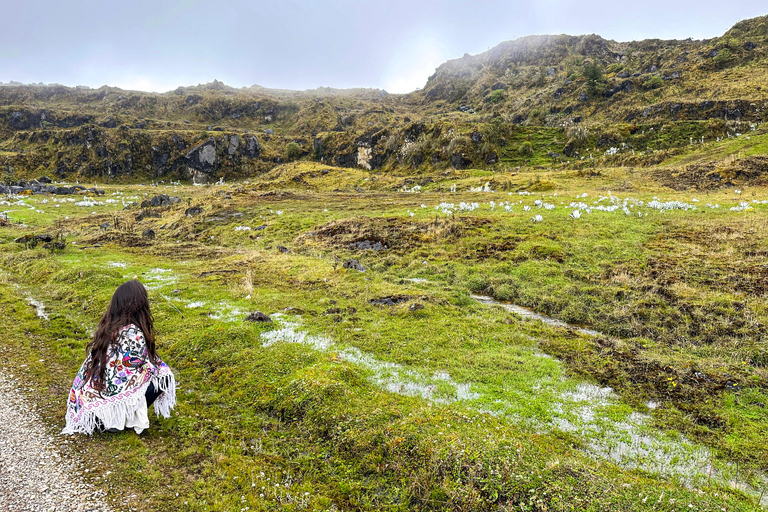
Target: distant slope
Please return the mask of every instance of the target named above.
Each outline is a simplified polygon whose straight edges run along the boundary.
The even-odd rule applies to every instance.
[[[266,171],[288,160],[309,159],[339,166],[401,171],[480,167],[496,170],[536,166],[582,168],[606,165],[655,165],[691,151],[694,141],[707,142],[754,131],[764,121],[768,107],[768,16],[741,21],[719,38],[704,40],[615,42],[596,35],[556,35],[530,36],[502,43],[482,54],[448,61],[438,68],[421,91],[398,96],[381,90],[320,88],[306,91],[275,90],[262,87],[232,88],[220,82],[178,88],[163,94],[146,93],[105,86],[98,89],[52,85],[0,85],[0,165],[6,181],[48,173],[66,179],[76,176],[134,180],[171,178],[209,180],[247,176]],[[207,145],[215,147],[216,159],[202,166],[196,156]]]

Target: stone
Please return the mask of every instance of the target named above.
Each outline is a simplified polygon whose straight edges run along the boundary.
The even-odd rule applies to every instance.
[[[479,132],[475,130],[470,135],[471,140],[475,143],[479,143],[482,141],[483,137],[482,133]]]
[[[179,203],[181,199],[177,197],[171,197],[165,194],[160,194],[153,197],[150,200],[141,202],[141,207],[144,208],[151,206],[152,207],[163,207],[168,206]]]
[[[486,164],[494,164],[498,162],[498,156],[496,152],[492,151],[487,155],[485,160]]]
[[[586,101],[588,100],[588,96],[587,96],[586,92],[581,92],[581,93],[578,99],[580,101]]]
[[[749,51],[753,50],[757,48],[757,44],[753,42],[749,41],[744,44],[744,49]]]
[[[196,207],[191,207],[186,209],[185,212],[185,216],[190,217],[196,216],[201,214],[205,211],[204,210],[201,206],[194,206]]]
[[[254,228],[253,229],[254,231],[258,231],[263,230],[267,228],[267,225],[261,225]]]
[[[38,179],[37,181],[41,183],[48,184],[52,183],[52,179],[46,176],[43,176],[39,178]]]
[[[653,65],[651,65],[648,69],[647,73],[654,73],[658,71],[658,70],[657,66]]]
[[[247,317],[246,315],[245,321],[252,322],[268,323],[272,322],[271,318],[266,314],[260,311],[250,313]]]
[[[547,75],[550,76],[555,76],[556,72],[556,69],[553,67],[549,67],[547,70]]]
[[[416,311],[423,310],[424,308],[424,306],[422,304],[418,303],[413,303],[409,308],[410,311]]]
[[[561,87],[561,88],[556,89],[553,94],[553,98],[555,99],[559,99],[565,92],[565,89]]]
[[[218,163],[216,153],[215,139],[212,137],[205,142],[191,149],[185,156],[188,166],[195,170],[205,173],[209,173],[216,169]]]
[[[346,269],[356,270],[360,272],[366,272],[366,267],[361,264],[355,259],[350,259],[343,263],[342,267]]]
[[[39,235],[35,235],[35,239],[41,242],[50,242],[54,239],[51,235],[45,234],[37,234]]]
[[[273,135],[274,133],[274,131],[273,130],[268,128],[264,130],[264,133],[268,135]]]
[[[255,136],[251,135],[245,145],[245,155],[249,158],[254,158],[258,157],[261,150],[259,147],[259,140]]]
[[[287,247],[280,245],[278,245],[277,248],[278,251],[284,254],[286,254],[291,252],[291,249]]]
[[[624,71],[616,75],[619,79],[620,78],[624,79],[629,78],[630,74],[628,72]]]
[[[719,51],[715,49],[711,49],[707,56],[710,58],[712,58],[716,57],[719,53]]]
[[[387,247],[379,241],[374,242],[367,240],[362,241],[354,242],[350,244],[350,248],[354,250],[368,250],[379,251],[387,249]]]
[[[153,229],[147,229],[143,231],[142,236],[145,238],[150,239],[150,240],[155,238],[155,233]]]
[[[239,136],[236,134],[230,136],[229,141],[228,150],[228,154],[230,157],[234,156],[238,148],[240,140]]]
[[[460,154],[455,154],[451,156],[451,164],[454,169],[460,170],[465,169],[473,162]]]

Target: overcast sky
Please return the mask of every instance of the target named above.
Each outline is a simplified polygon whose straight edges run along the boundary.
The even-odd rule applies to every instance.
[[[164,92],[182,85],[194,85],[217,79],[235,87],[257,84],[272,88],[305,89],[322,86],[383,88],[391,92],[408,92],[423,86],[438,65],[449,59],[480,53],[503,41],[531,34],[598,34],[613,40],[709,38],[719,36],[739,20],[768,14],[767,0],[649,0],[628,2],[596,0],[474,0],[444,1],[394,0],[382,1],[348,0],[329,1],[165,0],[25,0],[3,2],[3,26],[0,32],[0,81],[42,82],[93,86],[112,85],[128,89]]]

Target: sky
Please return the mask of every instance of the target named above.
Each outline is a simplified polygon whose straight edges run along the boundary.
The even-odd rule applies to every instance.
[[[649,0],[628,2],[597,0],[463,0],[459,1],[273,0],[268,2],[249,0],[121,0],[10,0],[3,7],[3,28],[0,32],[0,81],[96,86],[109,85],[126,89],[160,92],[217,80],[237,88],[258,84],[265,87],[301,90],[324,86],[340,88],[360,87],[379,88],[402,94],[423,87],[428,77],[446,60],[485,51],[501,42],[532,34],[596,34],[615,40],[709,38],[721,35],[739,20],[768,14],[767,0]]]

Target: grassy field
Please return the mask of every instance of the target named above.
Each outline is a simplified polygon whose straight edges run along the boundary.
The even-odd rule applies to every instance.
[[[602,169],[590,176],[578,171],[450,171],[427,180],[302,163],[286,165],[247,182],[210,186],[106,186],[105,197],[8,197],[1,203],[9,218],[0,228],[0,308],[7,324],[1,339],[5,370],[21,377],[25,390],[38,400],[53,432],[63,427],[65,398],[89,337],[116,286],[134,275],[149,287],[161,355],[177,374],[179,403],[175,417],[153,420],[149,432],[72,438],[71,453],[87,460],[88,476],[106,489],[121,509],[164,510],[757,510],[767,504],[768,302],[768,188],[682,192],[662,187],[650,170]],[[603,333],[595,336],[525,318],[500,305],[480,302],[472,296],[483,295]],[[45,233],[66,241],[64,251],[14,242],[20,237]],[[175,206],[142,210],[135,204],[162,192],[183,199]],[[243,322],[247,313],[259,310],[272,316],[272,323]],[[202,206],[202,215],[183,215],[189,206]],[[366,271],[345,267],[348,260],[356,258]]]

